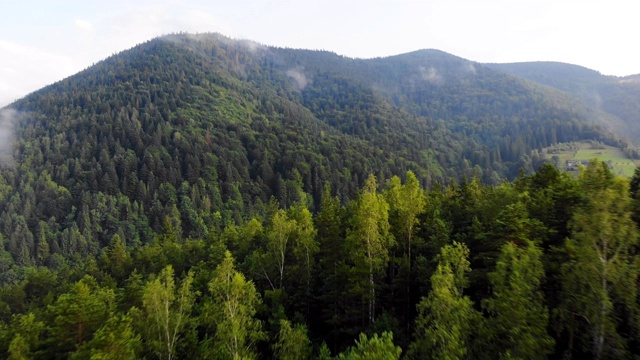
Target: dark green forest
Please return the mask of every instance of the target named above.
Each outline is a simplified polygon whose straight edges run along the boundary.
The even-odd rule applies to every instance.
[[[632,180],[615,177],[605,163],[594,161],[576,177],[553,168],[542,149],[558,143],[591,140],[635,151],[631,144],[617,136],[608,119],[565,93],[433,49],[379,59],[349,59],[329,52],[275,48],[210,34],[174,34],[151,40],[18,100],[0,112],[0,138],[5,140],[0,148],[0,357],[15,359],[146,359],[334,358],[343,359],[446,358],[450,359],[631,358],[640,351],[637,288],[640,171]]]
[[[439,358],[458,359],[633,358],[640,346],[638,288],[638,222],[640,218],[639,173],[632,180],[614,177],[605,163],[594,161],[575,178],[548,164],[535,173],[497,186],[481,185],[477,179],[425,190],[412,172],[379,185],[372,174],[354,198],[342,204],[327,184],[316,216],[306,206],[308,194],[300,193],[301,200],[284,209],[273,199],[264,214],[200,237],[183,236],[180,213],[166,217],[161,230],[142,246],[130,246],[116,233],[100,251],[67,261],[50,253],[45,228],[37,241],[39,265],[22,266],[23,280],[5,283],[0,289],[0,353],[12,359],[132,359],[136,358],[185,359],[207,358],[352,359]],[[5,250],[3,256],[7,264],[12,256]]]

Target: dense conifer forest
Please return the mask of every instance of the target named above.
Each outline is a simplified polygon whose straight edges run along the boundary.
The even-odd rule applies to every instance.
[[[272,48],[213,35],[176,34],[155,39],[109,58],[73,76],[31,94],[0,111],[0,131],[11,127],[12,146],[0,145],[0,357],[15,359],[187,359],[216,358],[349,359],[442,358],[455,359],[632,358],[640,352],[637,230],[640,219],[640,171],[631,179],[615,177],[606,163],[594,160],[575,177],[550,166],[543,148],[563,142],[591,140],[636,151],[630,143],[617,137],[614,114],[594,112],[574,96],[433,49],[371,60],[349,59],[327,52]]]

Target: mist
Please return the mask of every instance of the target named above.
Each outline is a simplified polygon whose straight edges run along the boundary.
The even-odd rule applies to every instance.
[[[13,167],[14,165],[13,149],[14,139],[14,127],[17,120],[18,114],[14,109],[2,109],[0,112],[0,166],[7,167]]]
[[[306,76],[302,73],[301,69],[295,68],[297,69],[294,69],[288,70],[286,74],[295,81],[296,85],[297,86],[299,90],[304,90],[308,84],[308,80]]]

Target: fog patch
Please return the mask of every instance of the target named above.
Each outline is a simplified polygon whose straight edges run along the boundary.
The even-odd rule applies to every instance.
[[[470,62],[464,65],[463,70],[466,73],[471,75],[475,75],[476,73],[476,68],[474,64]]]
[[[18,117],[18,113],[13,109],[0,109],[0,166],[7,167],[13,167],[14,165],[13,151],[14,137],[14,127]]]
[[[444,80],[442,76],[438,73],[437,69],[433,67],[429,67],[428,69],[423,67],[420,67],[420,74],[423,80],[436,85],[440,85],[444,83]]]
[[[302,72],[300,68],[295,68],[297,69],[292,69],[288,70],[286,74],[291,78],[293,79],[296,84],[297,88],[300,90],[304,90],[309,82],[307,78]]]
[[[254,55],[266,49],[267,47],[261,44],[254,41],[248,40],[239,40],[239,44],[246,49],[252,54]]]

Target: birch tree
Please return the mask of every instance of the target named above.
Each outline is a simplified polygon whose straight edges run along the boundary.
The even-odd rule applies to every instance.
[[[312,354],[312,348],[311,343],[307,335],[307,331],[306,326],[299,324],[292,326],[288,320],[280,320],[280,329],[277,341],[273,346],[275,355],[276,358],[282,360],[301,360],[310,359]]]
[[[469,343],[473,326],[478,324],[481,318],[480,314],[473,308],[473,303],[469,297],[463,295],[463,289],[468,285],[467,274],[470,270],[468,258],[469,250],[462,244],[454,242],[453,245],[447,245],[443,247],[439,256],[439,262],[435,272],[431,278],[432,288],[428,296],[422,298],[418,306],[419,315],[416,320],[415,339],[409,350],[409,357],[416,359],[463,359],[467,357]]]
[[[549,313],[545,305],[540,287],[544,274],[543,265],[541,260],[542,252],[534,243],[523,238],[519,245],[510,241],[503,245],[494,271],[489,276],[492,289],[492,297],[483,301],[483,306],[491,316],[487,321],[487,326],[494,346],[492,354],[500,353],[502,357],[509,357],[527,359],[546,359],[553,351],[554,342],[547,332]]]
[[[257,308],[261,302],[253,283],[246,280],[243,274],[235,270],[233,257],[229,251],[226,251],[224,260],[216,269],[209,285],[211,297],[205,305],[206,320],[215,330],[212,351],[207,358],[220,359],[254,359],[258,357],[255,351],[256,343],[265,338],[260,321],[254,318]]]
[[[171,360],[176,358],[176,346],[190,317],[191,311],[196,294],[192,290],[193,274],[189,273],[178,288],[176,285],[173,268],[169,265],[163,269],[159,275],[147,283],[143,292],[143,306],[148,319],[147,328],[150,344],[155,354],[161,359]]]
[[[630,314],[635,312],[635,303],[638,274],[638,257],[635,252],[638,240],[637,228],[631,217],[631,199],[629,195],[629,180],[621,178],[614,178],[606,163],[595,161],[581,171],[579,179],[580,186],[587,199],[586,204],[576,210],[570,223],[571,237],[565,241],[565,249],[570,260],[562,266],[562,307],[558,310],[559,320],[563,328],[568,331],[570,340],[581,340],[594,359],[603,359],[606,354],[620,358],[626,353],[624,342],[617,330],[621,320],[620,311]],[[574,347],[570,342],[569,351]]]
[[[352,253],[356,267],[356,276],[364,273],[366,277],[365,284],[361,287],[366,290],[363,297],[367,305],[367,319],[369,324],[373,324],[375,319],[376,299],[376,278],[387,266],[389,259],[389,248],[395,243],[389,232],[389,223],[388,218],[389,206],[383,196],[377,192],[377,184],[375,176],[371,175],[366,181],[365,186],[356,203],[351,220],[351,225],[347,237],[353,252]],[[356,282],[364,280],[360,278]]]

